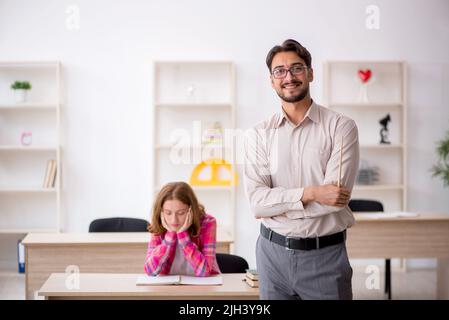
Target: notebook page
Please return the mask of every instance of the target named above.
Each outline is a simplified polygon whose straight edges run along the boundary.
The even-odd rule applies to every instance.
[[[221,276],[219,275],[217,276],[202,277],[186,276],[181,276],[181,282],[179,283],[186,285],[222,285],[223,281]]]
[[[139,276],[136,281],[136,285],[162,285],[179,284],[180,282],[180,276],[178,275],[157,276],[142,275],[139,275]]]

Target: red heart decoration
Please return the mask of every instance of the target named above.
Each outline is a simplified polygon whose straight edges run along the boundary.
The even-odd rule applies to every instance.
[[[365,69],[367,70],[358,70],[358,75],[362,81],[364,83],[368,82],[371,77],[372,73],[370,69]]]

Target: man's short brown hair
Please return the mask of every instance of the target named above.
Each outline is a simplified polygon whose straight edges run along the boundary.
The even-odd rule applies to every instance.
[[[286,52],[291,51],[296,53],[305,63],[308,68],[312,67],[311,66],[312,58],[308,50],[299,43],[293,39],[289,39],[284,41],[281,45],[277,45],[272,48],[268,53],[266,59],[266,63],[269,70],[271,74],[272,61],[275,55],[280,52]]]

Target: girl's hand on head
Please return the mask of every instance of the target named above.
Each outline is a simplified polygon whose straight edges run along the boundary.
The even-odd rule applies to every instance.
[[[188,230],[192,224],[193,220],[192,211],[190,206],[184,223],[182,227],[177,231],[179,233]]]

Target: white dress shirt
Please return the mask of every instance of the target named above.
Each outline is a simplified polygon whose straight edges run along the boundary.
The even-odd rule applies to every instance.
[[[341,138],[343,137],[342,167],[341,184],[352,191],[359,164],[359,147],[357,126],[354,121],[343,115],[312,102],[302,122],[295,127],[283,110],[249,130],[245,140],[245,187],[252,211],[256,218],[260,218],[265,226],[280,234],[296,237],[311,237],[327,235],[345,230],[354,224],[354,217],[349,207],[338,207],[322,205],[316,202],[311,202],[304,206],[301,200],[305,187],[338,182]]]

